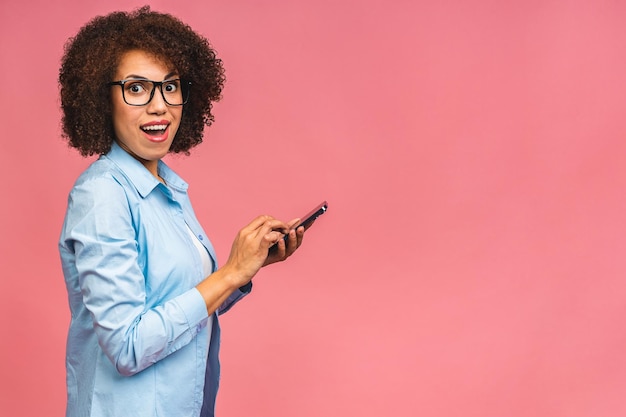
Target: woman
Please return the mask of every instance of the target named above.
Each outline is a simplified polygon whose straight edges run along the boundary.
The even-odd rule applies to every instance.
[[[268,216],[259,216],[242,229],[235,238],[228,261],[218,270],[214,249],[194,214],[187,193],[187,184],[160,160],[169,152],[185,153],[201,142],[203,127],[212,123],[211,103],[219,99],[224,79],[222,65],[207,41],[171,15],[156,13],[145,7],[131,13],[118,12],[91,20],[66,46],[59,77],[65,138],[83,155],[101,155],[79,178],[70,194],[59,246],[71,312],[66,359],[68,400],[67,417],[99,416],[213,416],[219,377],[218,355],[220,332],[218,317],[251,290],[251,280],[261,267],[288,258],[302,243],[304,227],[293,230],[299,219],[286,223]]]

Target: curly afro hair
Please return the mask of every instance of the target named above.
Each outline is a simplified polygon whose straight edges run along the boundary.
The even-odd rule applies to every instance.
[[[60,94],[61,98],[63,137],[84,156],[107,153],[115,139],[110,94],[112,88],[106,84],[112,81],[121,58],[129,50],[141,50],[160,58],[179,73],[180,78],[192,82],[189,100],[184,106],[180,125],[169,152],[188,154],[190,149],[202,142],[203,130],[215,120],[211,112],[212,102],[219,100],[225,79],[223,67],[207,39],[193,31],[190,27],[171,15],[151,11],[148,5],[132,12],[114,12],[105,16],[98,16],[81,28],[76,36],[67,42],[59,73]]]

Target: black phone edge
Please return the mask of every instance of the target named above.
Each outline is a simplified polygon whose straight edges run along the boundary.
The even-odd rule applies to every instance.
[[[311,212],[304,216],[304,218],[296,227],[296,229],[301,226],[307,227],[320,216],[326,212],[328,207],[327,201],[323,201],[322,203]]]
[[[292,230],[299,228],[300,226],[304,226],[306,228],[312,224],[316,219],[327,211],[328,205],[327,201],[323,201],[314,209],[310,212],[305,215],[303,220],[294,228]],[[283,236],[283,240],[287,243],[288,235]],[[273,248],[276,244],[272,245]]]

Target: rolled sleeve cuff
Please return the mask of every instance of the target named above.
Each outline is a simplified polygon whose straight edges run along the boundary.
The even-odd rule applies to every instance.
[[[250,292],[252,288],[252,280],[245,285],[241,287],[239,287],[239,291],[245,294],[251,293]]]
[[[193,288],[176,298],[176,302],[185,315],[190,328],[193,328],[199,326],[206,325],[208,314],[204,299],[196,288]]]

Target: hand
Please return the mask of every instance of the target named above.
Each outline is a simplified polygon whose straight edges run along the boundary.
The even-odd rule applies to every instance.
[[[234,279],[234,284],[238,287],[247,284],[263,265],[267,265],[268,255],[270,247],[278,242],[277,246],[282,244],[282,253],[279,246],[277,255],[272,262],[276,262],[287,258],[300,243],[302,239],[302,231],[299,239],[295,236],[290,236],[288,240],[297,246],[288,245],[294,249],[286,250],[283,238],[289,231],[291,226],[297,224],[298,219],[287,224],[268,216],[259,216],[249,224],[239,231],[233,243],[228,260],[222,269],[229,272],[230,276]]]
[[[293,229],[302,219],[296,218],[287,223],[289,232],[286,236],[286,239],[282,238],[273,246],[269,249],[269,253],[263,266],[266,266],[278,262],[283,261],[290,256],[301,246],[305,230],[305,227],[300,226],[294,229]]]

